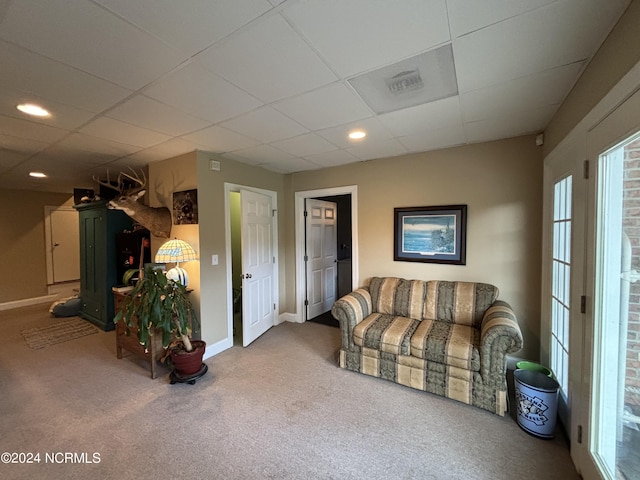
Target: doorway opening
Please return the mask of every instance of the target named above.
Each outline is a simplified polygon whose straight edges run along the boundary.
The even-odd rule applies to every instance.
[[[321,323],[337,326],[330,312],[333,302],[350,291],[358,285],[357,258],[357,186],[348,186],[295,193],[296,213],[296,300],[297,308],[296,321],[301,322],[312,320]],[[309,211],[315,208],[316,217]],[[313,208],[309,209],[309,204],[314,204]]]

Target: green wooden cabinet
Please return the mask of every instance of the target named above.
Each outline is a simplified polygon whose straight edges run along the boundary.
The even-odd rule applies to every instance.
[[[94,202],[75,206],[79,213],[80,239],[80,295],[82,299],[82,304],[81,316],[104,330],[113,330],[114,305],[112,287],[122,282],[117,277],[117,268],[116,235],[126,229],[132,229],[132,221],[123,211],[108,209],[106,202]]]

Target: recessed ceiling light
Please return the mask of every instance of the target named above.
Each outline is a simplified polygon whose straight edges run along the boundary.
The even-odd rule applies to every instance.
[[[34,172],[31,172],[28,174],[32,177],[39,178],[46,178],[47,176],[45,173],[36,171],[32,171]]]
[[[356,130],[349,133],[348,136],[351,139],[356,140],[364,138],[366,136],[366,132],[365,132],[361,130]]]
[[[38,105],[34,104],[30,104],[21,104],[16,107],[20,111],[29,115],[40,117],[48,117],[52,114],[45,109]]]

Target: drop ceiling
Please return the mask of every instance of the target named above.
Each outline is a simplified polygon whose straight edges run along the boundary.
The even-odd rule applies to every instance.
[[[198,150],[284,174],[540,132],[544,129],[588,63],[631,0],[135,0],[0,0],[0,188],[72,192],[74,187],[94,187],[90,177],[146,164]],[[355,79],[369,73],[392,71],[398,61],[404,68],[399,77],[414,78],[410,59],[449,45],[453,55],[455,83],[452,96],[379,114],[354,90]],[[23,102],[38,103],[53,114],[40,120],[19,112],[15,106]],[[350,140],[346,134],[359,127],[368,133],[363,140]],[[27,173],[36,170],[48,173],[47,179],[31,179]]]

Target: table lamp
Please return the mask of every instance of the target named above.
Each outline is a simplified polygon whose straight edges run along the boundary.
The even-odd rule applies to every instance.
[[[185,241],[177,239],[166,241],[158,250],[155,257],[155,263],[176,263],[175,267],[166,272],[167,278],[172,279],[180,283],[186,287],[188,284],[188,276],[186,271],[178,265],[181,262],[192,261],[197,259],[196,251]]]

